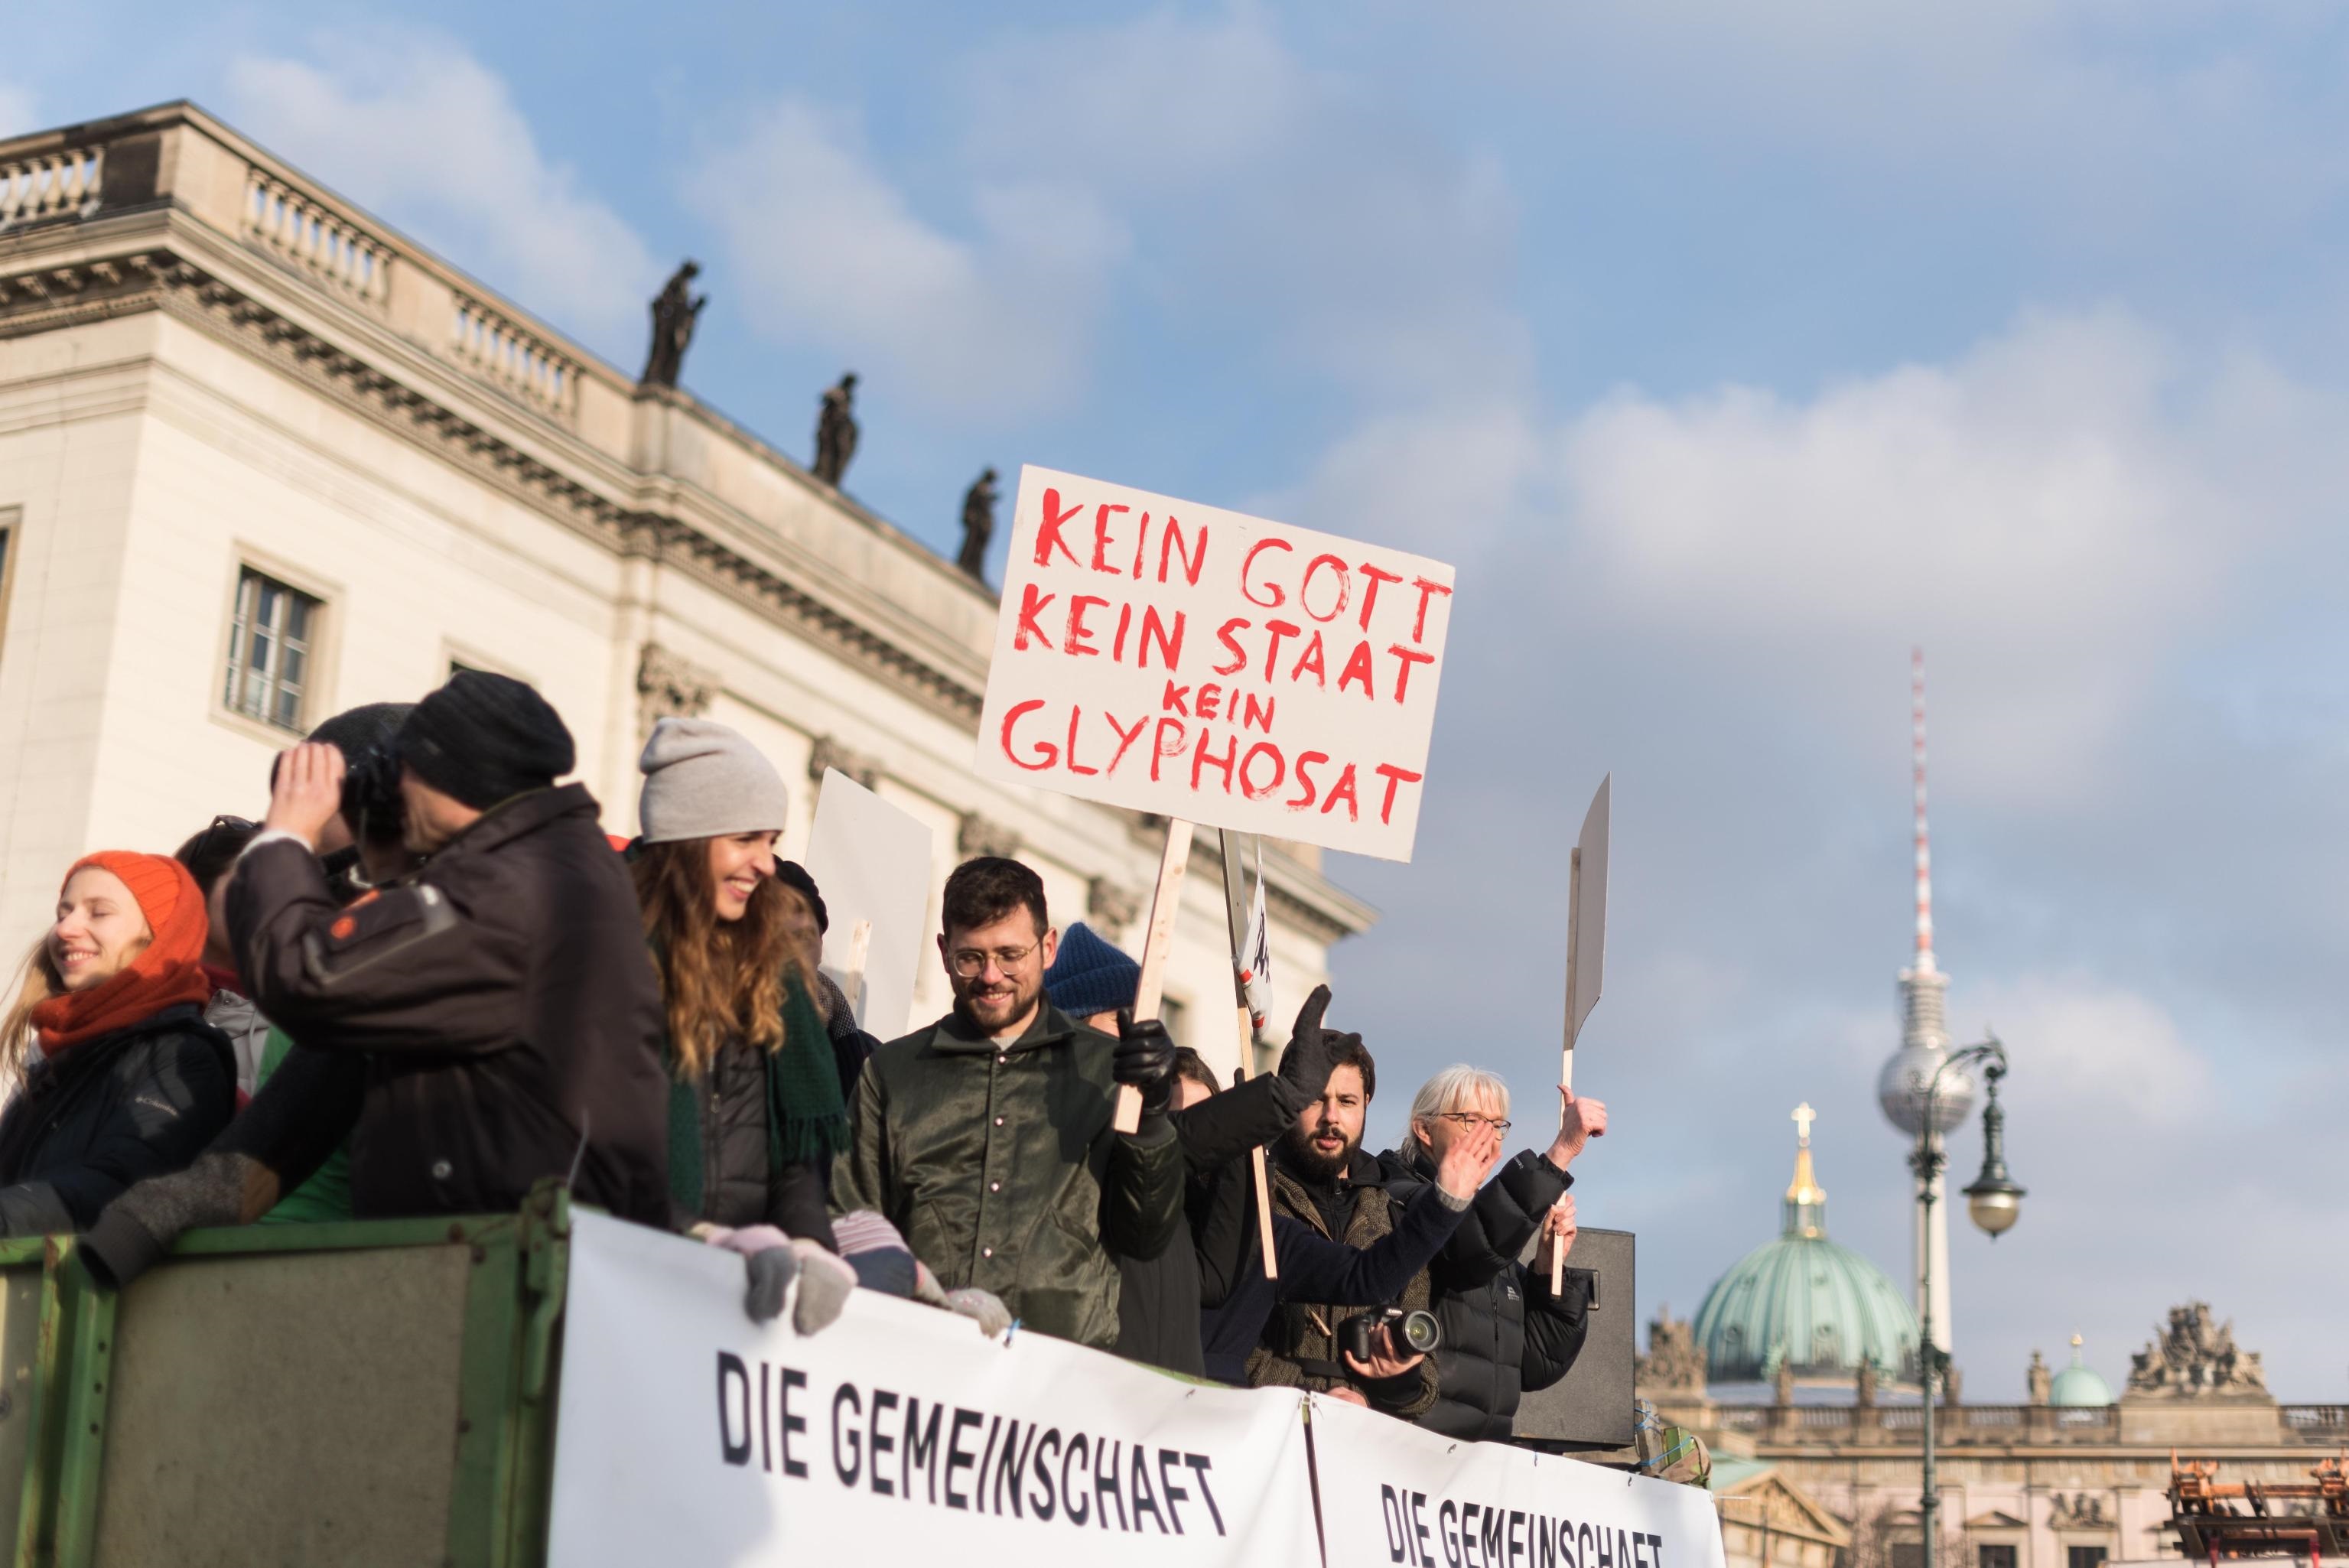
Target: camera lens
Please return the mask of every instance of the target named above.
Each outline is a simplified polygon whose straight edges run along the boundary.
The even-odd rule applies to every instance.
[[[1442,1342],[1439,1321],[1432,1313],[1423,1310],[1414,1310],[1403,1315],[1400,1326],[1401,1336],[1413,1352],[1423,1355],[1433,1353]]]

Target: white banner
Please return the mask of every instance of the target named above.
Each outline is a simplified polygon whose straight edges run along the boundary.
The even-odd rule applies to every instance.
[[[1329,1568],[1724,1568],[1720,1525],[1707,1491],[1497,1444],[1453,1441],[1365,1409],[1316,1396],[1309,1413]]]
[[[1234,831],[1266,834],[1396,861],[1411,858],[1441,676],[1454,577],[1451,567],[1415,555],[1032,466],[1021,470],[976,769],[993,781],[1041,788]]]
[[[1060,1563],[1310,1565],[1319,1560],[1299,1395],[1195,1387],[1040,1335],[1016,1333],[1008,1346],[984,1340],[968,1318],[859,1290],[835,1325],[812,1337],[747,1319],[741,1258],[604,1216],[574,1212],[549,1559],[558,1568],[679,1564],[1021,1564]]]

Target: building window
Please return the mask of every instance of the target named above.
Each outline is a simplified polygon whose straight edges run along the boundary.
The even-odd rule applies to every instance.
[[[296,733],[302,732],[311,652],[322,605],[318,600],[248,567],[240,573],[224,687],[224,704],[233,712]]]
[[[1977,1568],[2018,1568],[2018,1548],[2013,1543],[1995,1544],[1984,1543],[1977,1547]]]
[[[0,508],[0,635],[5,635],[10,585],[17,549],[21,511],[13,508]]]
[[[1895,1542],[1890,1543],[1889,1553],[1890,1568],[1923,1568],[1923,1547],[1920,1542]]]
[[[2108,1547],[2102,1545],[2073,1545],[2067,1548],[2067,1568],[2105,1568],[2108,1555]]]
[[[1181,1000],[1169,996],[1162,996],[1159,1017],[1173,1043],[1178,1047],[1187,1044],[1186,1006]]]

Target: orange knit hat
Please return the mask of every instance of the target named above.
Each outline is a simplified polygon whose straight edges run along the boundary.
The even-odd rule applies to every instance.
[[[178,1003],[207,1001],[212,988],[199,966],[210,929],[203,896],[188,870],[170,857],[124,851],[106,851],[86,855],[69,869],[60,889],[84,868],[104,869],[122,882],[138,903],[152,934],[152,940],[123,970],[88,991],[55,995],[41,1003],[30,1015],[45,1055],[53,1056],[68,1047],[133,1024]]]

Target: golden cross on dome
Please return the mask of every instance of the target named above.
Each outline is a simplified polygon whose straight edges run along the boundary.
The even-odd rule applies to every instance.
[[[1816,1118],[1816,1114],[1806,1101],[1797,1106],[1790,1117],[1797,1126],[1800,1141],[1804,1146],[1807,1146],[1811,1126]]]

